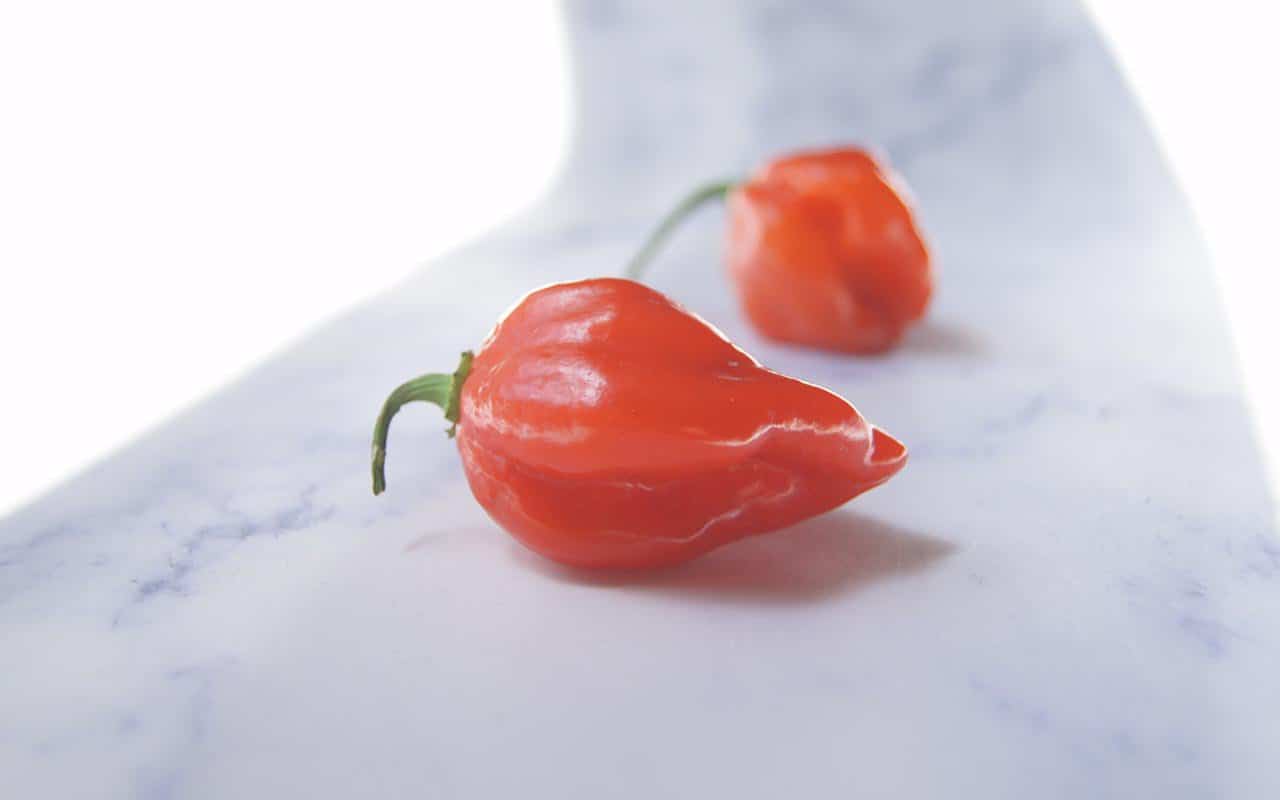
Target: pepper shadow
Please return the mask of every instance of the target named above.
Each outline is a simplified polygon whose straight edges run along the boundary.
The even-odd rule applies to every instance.
[[[516,545],[512,550],[517,561],[555,581],[613,589],[676,594],[702,599],[740,603],[797,604],[821,602],[890,578],[921,572],[952,553],[956,545],[926,534],[911,531],[853,512],[835,511],[784,530],[742,540],[684,564],[652,571],[598,572],[566,567],[544,559]]]
[[[974,330],[963,326],[938,320],[927,319],[921,323],[908,330],[900,346],[900,350],[905,353],[948,358],[978,358],[984,356],[988,351],[986,344]]]

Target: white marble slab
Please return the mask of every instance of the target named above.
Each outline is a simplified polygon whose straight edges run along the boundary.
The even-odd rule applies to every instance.
[[[243,380],[0,524],[0,782],[11,797],[975,797],[1277,797],[1280,548],[1208,263],[1185,208],[1098,37],[1072,2],[656,3],[569,3],[581,130],[563,183],[529,214],[324,329]],[[542,282],[616,271],[656,214],[696,179],[743,170],[778,149],[850,139],[881,143],[913,185],[941,262],[941,288],[929,322],[890,358],[854,360],[772,346],[752,334],[731,304],[719,266],[720,218],[708,212],[680,235],[652,282],[707,317],[772,367],[834,387],[913,449],[901,476],[846,509],[779,535],[742,543],[679,570],[639,578],[587,580],[552,568],[514,545],[471,500],[436,411],[411,408],[396,421],[387,496],[368,493],[369,426],[385,392],[405,376],[449,366],[519,294]]]

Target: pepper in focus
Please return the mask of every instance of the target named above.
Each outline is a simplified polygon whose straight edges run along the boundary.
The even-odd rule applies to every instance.
[[[708,201],[727,198],[729,215],[726,259],[729,273],[747,318],[762,334],[779,341],[844,352],[866,354],[884,352],[899,342],[908,326],[922,317],[932,295],[933,281],[930,253],[910,206],[901,180],[865,150],[849,147],[796,153],[767,163],[747,181],[712,183],[695,191],[664,219],[625,271],[629,278],[638,278],[663,241],[687,215]]]
[[[889,479],[904,466],[908,452],[900,442],[867,422],[846,400],[822,388],[767,370],[708,324],[654,290],[627,279],[603,278],[547,286],[526,296],[500,320],[473,357],[467,353],[453,375],[427,375],[400,386],[387,399],[375,427],[373,449],[374,493],[385,489],[384,464],[389,421],[406,402],[423,401],[439,404],[455,427],[457,445],[472,494],[498,524],[531,549],[556,562],[584,568],[649,568],[682,562],[743,537],[777,530],[837,507]]]

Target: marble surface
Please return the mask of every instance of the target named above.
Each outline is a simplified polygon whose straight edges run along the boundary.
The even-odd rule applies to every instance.
[[[580,127],[563,179],[536,208],[309,337],[234,385],[0,523],[0,782],[13,797],[694,797],[1278,797],[1280,543],[1207,260],[1186,209],[1099,37],[1073,2],[635,3],[568,3]],[[770,366],[833,387],[912,447],[912,461],[898,479],[843,509],[784,533],[739,544],[686,567],[650,576],[591,580],[555,569],[520,549],[472,502],[436,411],[410,408],[396,422],[387,496],[368,493],[369,426],[385,391],[410,374],[448,367],[520,293],[548,281],[616,271],[655,215],[696,179],[744,170],[775,150],[848,139],[880,143],[913,186],[940,260],[941,288],[930,319],[891,357],[856,361],[767,344],[745,327],[722,283],[719,215],[708,211],[679,236],[651,280],[702,314]]]

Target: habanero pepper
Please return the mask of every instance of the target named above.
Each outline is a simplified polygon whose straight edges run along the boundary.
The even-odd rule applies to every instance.
[[[473,357],[468,352],[453,375],[427,375],[400,386],[388,398],[375,425],[372,470],[375,495],[383,490],[386,441],[390,420],[404,403],[422,400],[442,406],[452,429],[473,496],[496,522],[531,549],[556,562],[586,568],[648,568],[686,561],[742,537],[777,530],[834,508],[889,479],[905,465],[905,446],[868,422],[844,399],[822,388],[767,370],[708,324],[653,289],[626,279],[604,278],[547,286],[526,296],[500,320]]]
[[[865,150],[849,147],[796,153],[767,163],[747,181],[712,183],[693,192],[664,219],[627,268],[626,277],[637,279],[662,242],[684,217],[706,202],[727,197],[729,216],[726,257],[728,270],[749,321],[765,336],[779,341],[850,353],[878,353],[890,349],[901,339],[908,326],[922,317],[932,294],[931,256],[907,199],[903,182]]]

